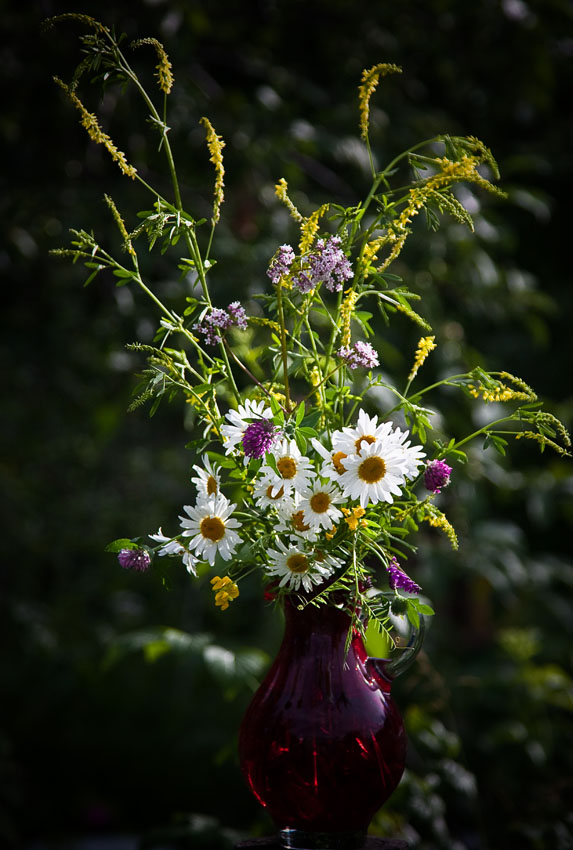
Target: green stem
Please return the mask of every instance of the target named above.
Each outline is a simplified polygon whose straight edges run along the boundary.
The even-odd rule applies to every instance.
[[[282,285],[280,280],[277,286],[277,309],[279,318],[281,342],[281,353],[283,369],[283,377],[286,403],[285,410],[287,417],[290,416],[291,409],[290,391],[288,373],[288,355],[286,343],[286,333],[282,297]]]

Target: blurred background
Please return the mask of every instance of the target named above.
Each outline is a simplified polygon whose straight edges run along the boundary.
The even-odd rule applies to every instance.
[[[507,202],[459,189],[476,221],[475,235],[448,221],[434,234],[420,220],[395,271],[421,296],[440,345],[424,367],[426,379],[480,365],[517,374],[534,387],[549,409],[570,427],[573,413],[571,333],[570,226],[572,115],[573,6],[566,0],[405,0],[391,4],[349,0],[261,0],[249,3],[155,0],[106,3],[3,0],[2,11],[0,140],[2,152],[0,272],[2,281],[2,461],[3,533],[0,663],[0,847],[70,847],[73,840],[150,835],[171,828],[187,835],[193,847],[232,847],[235,840],[272,833],[272,825],[243,786],[236,758],[236,734],[244,708],[280,642],[281,623],[262,601],[255,581],[223,615],[183,569],[171,569],[169,592],[156,575],[127,573],[103,547],[114,538],[176,528],[176,516],[189,497],[189,436],[180,405],[162,405],[151,421],[145,408],[127,414],[141,361],[125,344],[152,339],[157,319],[141,296],[103,275],[85,290],[83,270],[49,256],[49,250],[67,244],[69,227],[93,229],[104,244],[117,244],[102,193],[109,192],[134,228],[136,211],[150,207],[147,197],[89,139],[51,78],[69,79],[80,58],[80,25],[67,22],[43,33],[42,19],[68,10],[91,14],[132,38],[158,37],[171,57],[176,82],[168,117],[186,205],[195,215],[210,214],[212,175],[199,118],[206,114],[225,140],[226,196],[212,281],[215,303],[223,304],[264,287],[267,263],[279,244],[296,239],[288,214],[274,201],[273,184],[283,176],[305,214],[327,200],[356,204],[368,189],[368,165],[358,138],[357,88],[362,69],[382,61],[403,65],[404,74],[382,81],[372,103],[372,146],[380,166],[405,147],[439,132],[478,136],[492,149],[500,165]],[[572,586],[570,531],[573,514],[571,462],[522,440],[503,458],[476,446],[439,501],[461,537],[457,554],[441,536],[426,532],[409,570],[439,612],[417,665],[394,687],[410,741],[408,768],[400,787],[372,824],[372,834],[407,838],[413,848],[564,850],[573,847]],[[134,93],[98,92],[83,81],[80,95],[141,173],[163,186],[156,138]],[[376,343],[387,369],[407,374],[420,330],[400,318]],[[496,411],[443,394],[444,431],[458,436]],[[173,258],[155,253],[147,270],[166,300],[181,290]],[[151,87],[154,55],[141,48],[133,62]]]

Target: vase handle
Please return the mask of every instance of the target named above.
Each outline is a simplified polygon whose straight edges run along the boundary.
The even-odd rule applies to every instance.
[[[376,659],[377,665],[385,677],[389,679],[393,679],[405,672],[413,663],[421,649],[423,644],[425,633],[425,619],[424,615],[420,615],[419,624],[418,628],[412,628],[407,645],[400,649],[398,656],[394,659]]]

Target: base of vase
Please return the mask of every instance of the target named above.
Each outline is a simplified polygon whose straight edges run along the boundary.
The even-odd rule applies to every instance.
[[[337,833],[308,831],[287,827],[279,831],[279,845],[287,850],[356,850],[363,847],[366,839],[366,831],[341,832]]]

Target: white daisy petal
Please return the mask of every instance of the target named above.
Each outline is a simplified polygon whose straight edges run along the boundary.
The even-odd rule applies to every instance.
[[[224,560],[230,560],[235,550],[241,541],[240,536],[232,529],[239,528],[241,524],[235,519],[230,516],[236,507],[223,494],[199,502],[195,507],[189,506],[184,506],[184,510],[190,517],[179,517],[183,531],[183,536],[191,538],[188,545],[200,559],[207,560],[212,567],[218,552]]]
[[[193,469],[197,472],[197,476],[191,478],[192,483],[196,485],[200,499],[207,499],[220,493],[220,478],[218,468],[212,464],[207,455],[205,454],[202,459],[203,463],[203,467],[194,464]]]
[[[316,474],[310,460],[302,455],[295,442],[287,439],[281,439],[271,452],[275,462],[276,470],[266,462],[262,465],[259,474],[258,483],[260,487],[271,486],[271,499],[278,495],[281,490],[287,495],[294,491],[300,494],[304,493],[308,490],[311,481]]]
[[[340,491],[330,480],[327,484],[314,483],[311,490],[301,502],[301,506],[304,523],[314,529],[322,528],[331,531],[334,521],[339,519],[343,514],[335,505],[343,500]]]
[[[288,586],[291,590],[298,591],[301,587],[307,591],[311,591],[313,587],[319,585],[327,578],[333,574],[334,567],[332,562],[325,556],[320,558],[314,557],[312,553],[307,552],[301,547],[294,544],[285,545],[282,541],[277,540],[277,549],[270,550],[268,554],[270,565],[265,568],[269,577],[280,579],[279,583],[280,587]]]
[[[352,499],[359,499],[362,507],[366,508],[369,503],[375,504],[381,501],[392,503],[394,496],[399,496],[402,488],[408,478],[412,477],[419,463],[419,446],[413,449],[403,445],[401,432],[398,439],[391,434],[374,442],[363,445],[359,453],[348,456],[341,461],[347,471],[338,479],[344,495]]]

